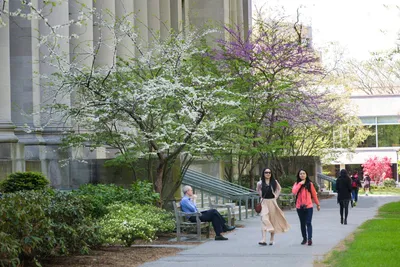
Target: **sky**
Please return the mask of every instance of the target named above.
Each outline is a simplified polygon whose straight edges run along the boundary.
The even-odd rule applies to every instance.
[[[326,47],[329,43],[333,42],[337,43],[345,51],[344,58],[354,58],[360,60],[364,60],[370,58],[370,52],[384,50],[396,47],[396,41],[399,37],[400,25],[400,0],[285,0],[252,0],[254,12],[255,6],[259,8],[264,5],[273,7],[284,8],[284,13],[294,20],[297,8],[301,6],[300,11],[303,23],[312,26],[313,44],[315,48]]]

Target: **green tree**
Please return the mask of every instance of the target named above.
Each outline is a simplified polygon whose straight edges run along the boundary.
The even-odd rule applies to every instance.
[[[327,83],[321,83],[328,78],[328,71],[322,66],[318,54],[314,51],[306,37],[309,29],[305,28],[299,23],[290,24],[285,21],[284,17],[274,14],[266,18],[259,14],[247,38],[241,35],[239,27],[226,28],[226,32],[230,35],[230,41],[220,41],[222,51],[218,56],[226,61],[227,66],[226,71],[236,78],[232,86],[234,92],[245,96],[241,101],[240,107],[235,114],[237,119],[231,124],[227,125],[225,138],[229,141],[231,154],[227,156],[226,176],[232,175],[235,164],[239,174],[239,182],[246,169],[250,175],[250,185],[254,187],[254,170],[260,164],[264,166],[268,165],[269,159],[278,159],[284,156],[319,156],[328,154],[336,146],[333,131],[346,127],[341,136],[353,135],[357,138],[346,138],[347,142],[341,142],[339,148],[346,148],[353,147],[363,137],[358,129],[360,124],[357,120],[355,114],[347,114],[347,105],[343,96],[335,93]],[[226,155],[224,150],[221,156]]]

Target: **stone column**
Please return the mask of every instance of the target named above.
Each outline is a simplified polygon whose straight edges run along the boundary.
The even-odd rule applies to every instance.
[[[94,28],[94,48],[99,50],[96,56],[95,63],[98,66],[103,66],[107,68],[112,67],[115,62],[116,42],[114,33],[113,29],[114,23],[114,17],[116,13],[115,7],[116,5],[115,0],[97,0],[94,4],[97,14],[100,18],[95,17],[94,19],[95,23]]]
[[[248,36],[249,31],[252,27],[252,1],[250,0],[242,0],[243,2],[242,7],[243,5],[243,26],[244,38],[247,38]]]
[[[160,31],[160,19],[161,21],[160,14],[160,4],[159,0],[147,0],[147,16],[148,34],[148,38],[149,42],[150,42],[156,38]]]
[[[39,28],[32,27],[32,31],[38,31],[39,37],[47,37],[50,42],[40,47],[38,53],[36,47],[33,47],[33,58],[40,60],[38,65],[36,60],[33,63],[41,75],[51,77],[53,73],[57,73],[62,74],[69,71],[70,63],[70,42],[64,37],[70,37],[70,32],[69,21],[70,17],[69,10],[69,3],[66,1],[57,2],[54,8],[50,3],[46,3],[42,0],[36,2],[46,15],[46,21],[42,20],[37,21]],[[40,160],[40,167],[43,174],[47,176],[51,183],[56,188],[68,188],[70,177],[68,164],[60,160],[68,160],[71,156],[70,152],[60,150],[61,139],[65,130],[71,130],[71,125],[70,120],[66,121],[62,114],[56,114],[48,109],[40,113],[40,130],[38,133],[39,137],[42,142],[38,144],[33,144],[29,146],[29,155],[36,160]],[[41,76],[36,78],[39,84],[34,86],[33,94],[34,102],[39,101],[41,108],[48,104],[63,104],[69,106],[71,105],[71,92],[67,91],[62,91],[58,81],[54,80],[54,85],[48,83],[48,81]],[[48,57],[53,54],[53,58]],[[63,38],[57,37],[61,35]]]
[[[147,44],[149,39],[148,32],[148,14],[147,7],[148,9],[147,1],[138,0],[134,0],[134,11],[136,16],[135,25],[136,29],[138,30],[139,38],[143,43]]]
[[[2,16],[3,21],[6,23],[6,26],[0,28],[0,93],[1,97],[0,98],[0,142],[13,143],[18,141],[18,140],[14,133],[14,126],[11,119],[11,87],[10,64],[10,25],[8,20],[6,16]],[[6,11],[8,9],[8,0],[4,3]]]
[[[169,34],[171,27],[171,11],[170,7],[171,5],[170,0],[159,0],[160,12],[160,30],[161,38],[163,39],[169,36]]]
[[[230,0],[229,4],[230,18],[228,23],[235,27],[239,25],[238,22],[238,1],[242,2],[239,0]]]
[[[89,20],[87,21],[87,25],[75,23],[69,26],[70,35],[76,35],[80,38],[71,38],[69,42],[70,54],[70,61],[81,66],[85,66],[90,68],[93,63],[93,56],[90,54],[93,53],[93,17],[86,12],[93,8],[93,4],[92,0],[69,0],[69,16],[70,20],[78,21],[80,11],[81,12],[84,12],[86,16],[90,16]]]
[[[183,20],[182,15],[182,9],[181,0],[170,0],[170,8],[171,22],[171,26],[176,32],[180,32],[182,29],[182,24]]]
[[[319,178],[318,177],[318,173],[321,173],[322,175],[323,168],[322,170],[322,165],[321,161],[319,157],[314,157],[315,167],[315,180],[319,186],[320,191],[322,191],[322,189],[325,189],[325,185],[323,180]]]
[[[241,30],[241,37],[244,38],[245,36],[243,29],[244,29],[243,11],[243,1],[241,0],[236,0],[237,16],[236,21],[237,19],[237,26],[238,24]]]
[[[15,126],[12,122],[11,113],[11,86],[10,53],[10,25],[6,16],[1,16],[6,26],[0,27],[0,97],[0,160],[0,179],[13,172],[18,171],[24,171],[25,167],[23,157],[23,145],[18,144],[18,138],[15,136],[14,131]],[[4,4],[4,9],[9,11],[9,3],[7,0]]]
[[[121,21],[127,25],[131,25],[133,31],[135,25],[134,0],[116,0],[116,5],[115,9],[116,15],[116,19]],[[135,57],[135,49],[133,41],[128,37],[124,37],[117,45],[117,56],[125,59]]]

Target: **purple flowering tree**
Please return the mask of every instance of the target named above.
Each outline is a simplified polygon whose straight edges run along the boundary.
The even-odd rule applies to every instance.
[[[323,79],[328,74],[322,66],[318,54],[312,48],[310,40],[306,38],[309,30],[296,23],[288,24],[282,19],[262,19],[260,15],[255,23],[252,31],[244,35],[240,33],[239,27],[224,28],[229,36],[229,41],[218,41],[222,50],[216,51],[216,58],[224,63],[225,70],[237,78],[232,89],[244,96],[237,116],[239,119],[229,132],[232,141],[231,154],[231,161],[234,157],[238,163],[239,180],[246,168],[250,174],[250,186],[254,186],[254,171],[260,160],[264,158],[263,166],[267,166],[267,159],[279,156],[292,156],[319,155],[329,147],[333,147],[333,129],[344,124],[352,117],[347,115],[338,96],[322,86]]]

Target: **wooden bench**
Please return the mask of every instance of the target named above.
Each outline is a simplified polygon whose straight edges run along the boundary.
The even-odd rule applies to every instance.
[[[235,203],[225,203],[223,204],[213,203],[210,196],[208,196],[209,205],[210,209],[226,208],[227,210],[226,214],[227,219],[227,224],[230,226],[234,226],[235,222],[235,215],[234,211]],[[221,214],[224,215],[225,215],[225,214]]]
[[[291,194],[280,194],[277,203],[278,201],[278,205],[282,208],[289,207],[291,209],[295,208],[295,197],[294,195],[290,193]]]
[[[201,241],[201,236],[202,230],[205,230],[207,240],[209,238],[210,232],[210,223],[208,222],[201,222],[200,219],[201,214],[200,212],[188,213],[181,211],[180,207],[180,203],[176,203],[175,201],[172,201],[176,220],[176,223],[177,241],[181,240],[182,233],[184,230],[188,230],[187,236],[188,235],[193,235],[192,232],[196,232],[195,236],[197,237],[197,240]],[[188,217],[192,217],[190,216],[195,216],[196,218],[196,222],[192,222],[188,220]]]

